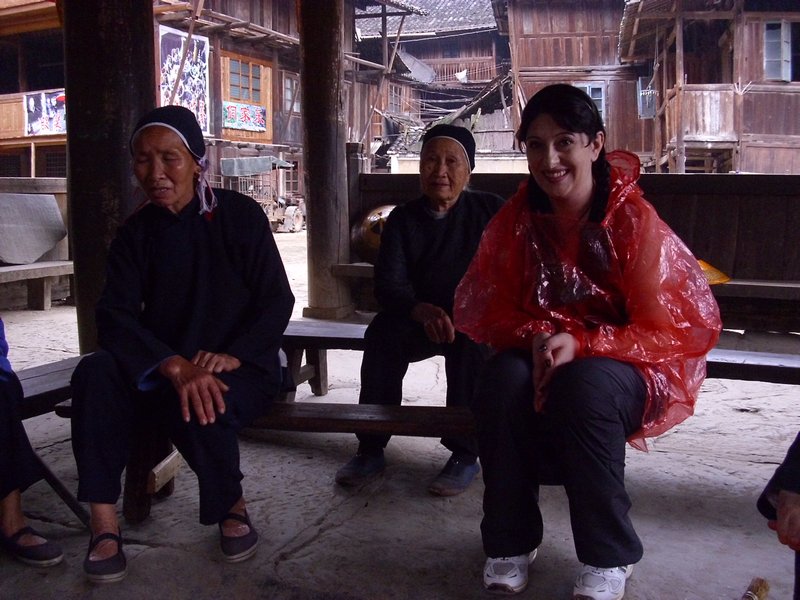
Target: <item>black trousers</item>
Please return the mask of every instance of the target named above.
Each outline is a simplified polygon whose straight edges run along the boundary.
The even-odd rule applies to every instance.
[[[218,415],[214,424],[200,426],[193,413],[189,424],[182,420],[177,394],[166,381],[164,387],[151,392],[141,392],[134,389],[125,381],[116,361],[109,353],[101,350],[82,359],[72,377],[73,399],[72,440],[79,476],[78,499],[85,502],[116,503],[121,492],[121,475],[129,459],[133,431],[142,419],[165,427],[171,439],[198,478],[200,501],[200,522],[207,525],[220,522],[242,495],[237,432],[265,410],[274,396],[274,388],[259,370],[244,364],[237,370],[216,375],[231,388],[225,395],[226,412]]]
[[[454,342],[447,344],[437,344],[430,341],[425,333],[422,325],[408,318],[399,317],[385,313],[378,313],[367,328],[361,370],[361,387],[359,399],[360,404],[400,405],[402,401],[402,383],[410,363],[420,361],[436,355],[444,355],[447,384],[446,406],[472,406],[477,377],[489,354],[488,347],[477,344],[461,333],[457,333]],[[455,454],[468,459],[477,458],[477,442],[473,436],[451,436],[442,439],[441,443]],[[390,435],[371,435],[359,434],[360,447],[363,452],[376,452],[385,447],[390,439]]]
[[[643,548],[628,515],[631,503],[624,484],[626,438],[640,427],[646,393],[645,381],[637,369],[631,365],[605,358],[578,359],[558,368],[550,384],[544,413],[536,413],[533,407],[532,359],[529,353],[514,350],[500,353],[487,362],[477,390],[476,417],[485,488],[481,529],[485,553],[490,557],[513,556],[527,553],[539,546],[543,538],[543,525],[538,503],[539,484],[564,484],[569,503],[572,532],[578,560],[597,567],[607,568],[635,563],[641,559]]]
[[[18,378],[13,373],[8,375],[8,380],[0,380],[0,500],[15,490],[23,491],[42,478],[40,465],[36,458],[22,423],[20,415],[20,407],[23,397],[23,392]]]

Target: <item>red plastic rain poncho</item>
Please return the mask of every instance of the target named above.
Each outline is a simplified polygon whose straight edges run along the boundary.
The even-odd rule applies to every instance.
[[[454,315],[456,328],[478,342],[487,343],[497,350],[513,348],[530,349],[535,333],[570,332],[580,342],[579,356],[604,356],[634,364],[644,373],[648,394],[641,428],[627,441],[644,450],[644,437],[659,435],[692,414],[700,385],[705,377],[705,355],[717,342],[721,326],[718,307],[695,257],[644,198],[638,185],[639,159],[631,153],[618,151],[607,154],[612,167],[610,195],[603,223],[585,223],[530,211],[526,182],[504,206],[487,227],[478,250],[456,293]]]

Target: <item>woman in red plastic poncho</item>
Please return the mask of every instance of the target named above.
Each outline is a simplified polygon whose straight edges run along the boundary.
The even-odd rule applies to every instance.
[[[478,251],[457,291],[454,312],[456,327],[477,342],[489,344],[497,351],[482,375],[476,398],[479,450],[485,480],[484,515],[481,527],[485,553],[484,584],[490,591],[517,593],[527,586],[527,571],[544,533],[537,495],[539,483],[563,483],[568,497],[574,541],[581,568],[575,582],[574,597],[620,600],[632,566],[642,557],[642,545],[627,514],[631,504],[624,485],[625,442],[644,448],[644,437],[659,435],[691,414],[705,371],[705,355],[718,340],[721,324],[717,306],[696,259],[643,198],[637,183],[640,163],[635,155],[620,151],[605,154],[605,129],[594,102],[578,88],[560,84],[541,89],[526,105],[515,137],[527,156],[530,177],[488,225]]]

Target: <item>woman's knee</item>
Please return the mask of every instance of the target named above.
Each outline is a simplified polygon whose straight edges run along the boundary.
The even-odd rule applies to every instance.
[[[76,409],[80,406],[97,401],[107,403],[112,399],[126,395],[124,380],[117,363],[111,354],[103,350],[99,350],[82,358],[74,370],[71,381],[73,393],[73,405]]]
[[[600,418],[614,418],[620,411],[619,400],[624,397],[641,395],[643,400],[644,387],[634,367],[618,361],[601,357],[593,357],[572,361],[558,368],[554,373],[547,389],[548,405],[549,409],[572,419]]]
[[[109,352],[103,350],[99,350],[84,357],[80,360],[73,373],[72,380],[73,385],[77,384],[80,385],[93,380],[99,377],[103,378],[108,374],[118,370],[117,364],[113,357]]]
[[[485,364],[478,379],[476,387],[476,405],[479,409],[483,406],[496,406],[499,402],[510,406],[521,402],[532,406],[533,400],[532,369],[532,361],[530,355],[522,351],[514,350],[508,350],[496,354],[489,358]]]

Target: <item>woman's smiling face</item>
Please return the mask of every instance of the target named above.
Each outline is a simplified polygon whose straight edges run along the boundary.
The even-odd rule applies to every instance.
[[[593,140],[588,135],[569,131],[558,125],[549,114],[543,113],[531,122],[525,138],[525,147],[529,172],[537,183],[555,205],[576,206],[590,201],[593,189],[592,164],[598,157],[604,142],[604,133],[599,131]]]

